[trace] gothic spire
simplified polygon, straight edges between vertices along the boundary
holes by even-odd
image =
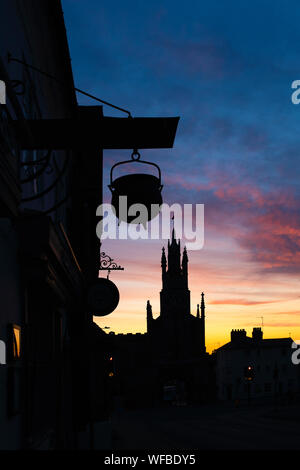
[[[166,270],[166,262],[165,249],[163,246],[162,250],[161,263],[162,270],[165,272]]]
[[[148,299],[146,308],[147,314],[147,319],[146,317],[147,327],[147,333],[151,333],[153,324],[153,322],[152,307],[149,300]]]
[[[204,318],[205,316],[205,307],[204,294],[202,291],[201,298],[201,318]]]
[[[188,285],[188,258],[187,254],[186,247],[184,247],[182,258],[182,271],[183,277],[185,280],[185,284],[187,288]]]
[[[182,258],[182,266],[186,265],[188,262],[188,258],[187,254],[186,247],[184,247]]]
[[[172,243],[168,242],[168,272],[172,275],[176,274],[176,275],[180,273],[181,269],[181,264],[180,260],[181,256],[180,249],[180,241],[178,244],[175,237],[175,231],[173,227],[172,233],[172,237],[171,242]]]
[[[149,300],[147,300],[147,304],[146,308],[147,312],[147,319],[153,319],[152,312],[152,307]]]
[[[179,245],[180,247],[180,239],[177,245],[175,227],[174,220],[174,216],[173,214],[172,219],[173,225],[171,238],[170,243],[169,245],[172,246],[176,245],[177,246]]]
[[[172,231],[172,235],[170,240],[168,240],[168,249],[171,246],[177,246],[176,237],[175,228],[173,227]]]

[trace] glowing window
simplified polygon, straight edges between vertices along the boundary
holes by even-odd
[[[20,358],[21,348],[21,329],[19,326],[15,325],[13,325],[13,359],[15,359],[15,360]]]

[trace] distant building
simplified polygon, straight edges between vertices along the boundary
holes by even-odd
[[[162,274],[162,289],[160,293],[160,316],[154,319],[152,315],[152,310],[149,300],[147,304],[147,332],[152,342],[155,346],[153,350],[156,358],[168,360],[185,359],[195,357],[205,354],[205,310],[204,295],[202,292],[201,303],[201,316],[198,305],[196,316],[191,315],[190,308],[190,292],[188,288],[188,255],[184,247],[181,263],[180,241],[176,242],[174,229],[173,228],[171,241],[168,242],[168,262],[163,248],[161,260]]]
[[[291,346],[294,341],[290,338],[263,339],[263,333],[261,328],[253,328],[252,337],[248,337],[244,329],[231,331],[231,341],[221,347],[214,352],[216,360],[216,371],[217,393],[218,399],[222,401],[231,400],[247,400],[250,393],[250,399],[257,401],[273,398],[284,399],[290,400],[299,390],[299,367],[293,364],[291,358],[293,350]],[[248,380],[245,376],[247,375],[246,368],[250,367],[253,374],[253,380]]]
[[[190,311],[190,292],[188,288],[188,256],[185,248],[181,260],[180,243],[175,240],[175,233],[173,229],[171,240],[168,244],[168,253],[166,258],[164,247],[161,259],[162,275],[162,289],[160,295],[160,314],[157,318],[153,317],[151,303],[147,302],[146,310],[147,314],[147,333],[141,334],[109,335],[112,340],[115,360],[116,375],[115,380],[117,392],[122,395],[125,402],[133,405],[142,404],[155,404],[163,401],[171,388],[173,394],[180,403],[193,402],[203,402],[214,398],[214,381],[211,357],[206,353],[205,340],[205,309],[204,294],[202,293],[200,307],[198,304],[196,316],[192,315]]]

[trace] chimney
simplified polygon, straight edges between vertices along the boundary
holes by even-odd
[[[263,338],[263,333],[261,327],[255,327],[257,328],[253,328],[252,335],[253,342],[254,341],[261,341]]]
[[[241,342],[246,340],[246,330],[244,329],[235,329],[231,331],[231,342],[237,343],[235,342]]]

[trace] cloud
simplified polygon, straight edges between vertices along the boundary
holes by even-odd
[[[287,328],[298,327],[300,326],[300,322],[264,322],[264,327],[274,327]],[[245,326],[253,326],[253,323],[246,323]],[[287,337],[287,335],[284,336]]]
[[[268,142],[267,138],[266,133],[261,130],[263,129],[259,129],[255,126],[247,126],[244,131],[241,135],[240,140],[241,145],[245,147],[248,151],[252,152],[256,152],[260,151],[265,148]]]
[[[158,73],[169,73],[176,70],[179,75],[186,75],[190,77],[219,80],[229,76],[235,76],[244,69],[245,64],[232,48],[224,40],[217,37],[204,37],[198,40],[187,38],[178,39],[174,37],[167,36],[160,30],[158,39],[152,41],[152,46],[155,48],[159,47],[160,53],[158,57],[152,57],[153,65]],[[156,67],[159,63],[159,68]]]
[[[222,299],[218,300],[210,301],[210,304],[217,305],[224,305],[228,304],[229,305],[245,305],[243,306],[252,305],[256,305],[272,303],[280,302],[280,300],[264,301],[253,301],[249,300],[242,298],[244,299]]]
[[[185,177],[178,174],[169,175],[166,180],[173,188],[169,195],[173,195],[179,201],[205,203],[205,227],[206,233],[216,231],[232,238],[248,253],[249,259],[258,264],[258,269],[267,272],[296,273],[300,272],[300,214],[299,210],[300,200],[299,196],[293,187],[286,186],[265,188],[251,180],[241,180],[237,175],[229,174],[225,171],[221,172],[215,168],[206,168],[202,178],[198,179],[190,173]]]

